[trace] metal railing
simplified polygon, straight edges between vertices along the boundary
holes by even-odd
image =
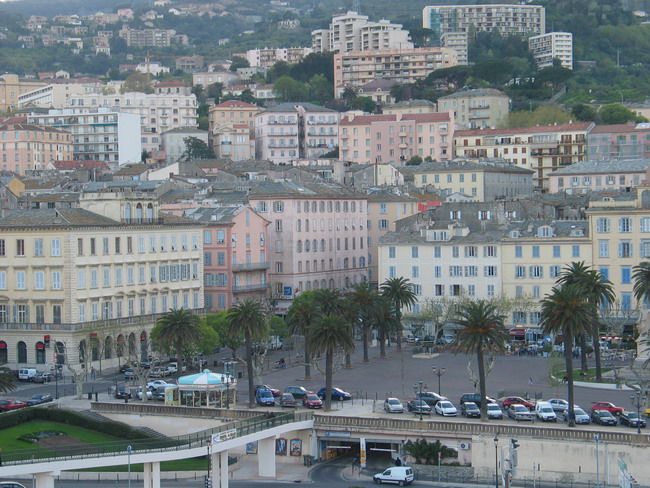
[[[232,292],[242,292],[253,291],[264,290],[270,288],[270,283],[258,283],[260,284],[240,285],[232,285]]]
[[[278,414],[271,418],[266,414],[247,419],[226,423],[211,429],[187,435],[165,438],[158,438],[115,441],[77,446],[58,446],[55,452],[44,449],[3,450],[2,461],[5,466],[35,463],[56,462],[97,457],[114,457],[127,455],[127,446],[132,446],[132,455],[168,451],[176,451],[203,447],[207,447],[212,435],[232,430],[236,431],[233,438],[237,438],[290,423],[312,420],[312,412],[292,412]]]
[[[233,271],[257,270],[262,269],[269,269],[269,262],[252,262],[254,263],[249,263],[233,264]]]

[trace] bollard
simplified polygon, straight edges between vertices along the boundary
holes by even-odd
[[[98,392],[95,392],[95,401],[98,402]]]

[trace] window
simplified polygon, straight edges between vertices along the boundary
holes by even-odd
[[[119,237],[115,237],[114,243],[115,245],[115,254],[121,254],[121,238]]]
[[[484,266],[484,276],[487,277],[496,277],[497,275],[497,266]]]
[[[19,256],[25,256],[25,244],[24,239],[17,239],[16,242],[16,255]]]
[[[91,274],[90,287],[93,288],[97,288],[98,286],[98,270],[96,269],[91,269]]]
[[[483,251],[484,249],[484,257],[497,257],[497,247],[495,246],[484,246]]]
[[[650,217],[641,217],[640,220],[640,232],[644,232],[645,233],[650,232]]]
[[[6,256],[6,246],[5,239],[0,239],[0,256]]]
[[[61,281],[61,272],[59,271],[55,271],[51,273],[52,283],[52,289],[55,290],[61,290],[62,286]]]
[[[572,245],[572,257],[577,258],[575,257],[580,257],[580,246],[578,245]]]
[[[411,288],[413,292],[416,296],[421,296],[422,294],[422,286],[418,284],[411,284]]]
[[[104,255],[108,255],[109,253],[109,241],[108,237],[104,237],[103,239],[102,237],[102,252]]]
[[[123,282],[122,273],[122,267],[118,266],[114,268],[115,278],[115,286],[122,286]]]
[[[632,295],[629,293],[622,293],[621,296],[621,308],[624,310],[629,310],[631,309],[632,299]]]
[[[516,324],[526,324],[527,322],[527,314],[526,312],[518,311],[514,311],[513,314],[513,323]]]
[[[102,273],[103,279],[103,287],[109,287],[110,285],[110,268],[104,268]]]
[[[618,248],[618,256],[622,258],[629,258],[633,257],[633,245],[631,241],[624,240],[626,241],[620,241]]]
[[[495,295],[495,285],[489,285],[491,284],[487,285],[487,296],[490,297],[494,297]]]
[[[394,266],[389,266],[389,278],[395,278],[396,276],[396,267]]]
[[[467,292],[468,296],[475,296],[475,285],[471,284],[469,284],[467,288]]]
[[[519,279],[524,278],[526,277],[525,266],[516,266],[515,269],[515,278]]]
[[[217,233],[217,243],[221,244],[225,242],[225,231],[223,230],[218,230]]]
[[[535,245],[533,246],[532,247],[532,257],[535,258],[539,258],[540,256],[540,250],[539,246]]]
[[[631,232],[632,226],[632,221],[631,217],[622,217],[620,218],[619,219],[619,232],[623,233],[627,233]]]
[[[598,240],[599,257],[609,257],[609,241],[607,240]]]
[[[553,248],[553,257],[556,258],[560,258],[561,256],[561,247],[558,245],[554,245]]]
[[[389,258],[395,258],[396,256],[396,250],[395,246],[389,246]]]
[[[464,254],[465,258],[469,258],[478,257],[478,251],[476,246],[465,246],[464,249]]]
[[[282,220],[276,220],[275,223],[275,228],[276,232],[282,232]]]
[[[144,253],[145,251],[145,240],[143,236],[139,236],[138,239],[138,252],[140,253]]]
[[[387,230],[389,227],[389,221],[386,219],[380,219],[378,222],[378,226],[379,230]]]
[[[460,256],[459,251],[459,247],[457,246],[453,246],[452,249],[452,257],[455,258],[459,258]]]
[[[212,232],[209,230],[205,230],[204,233],[204,243],[208,244],[212,243]]]
[[[34,289],[37,290],[44,290],[45,286],[45,275],[43,271],[35,271],[34,274]]]
[[[463,275],[463,267],[461,266],[455,265],[449,267],[449,276],[452,277],[459,277]]]
[[[204,252],[204,264],[208,266],[210,266],[212,263],[212,258],[211,260],[212,254],[211,252]]]
[[[25,290],[26,288],[26,281],[25,277],[26,275],[24,271],[16,271],[15,276],[15,288],[18,290]]]
[[[516,246],[515,247],[515,257],[519,258],[523,257],[523,247],[519,245],[518,245]]]
[[[418,258],[419,256],[419,248],[416,246],[412,246],[412,250],[411,248],[412,254],[412,258]]]
[[[478,276],[478,267],[476,266],[465,266],[464,268],[466,277],[474,277]]]
[[[412,266],[412,278],[419,278],[419,266]]]
[[[44,255],[43,246],[43,239],[35,239],[34,244],[34,255],[38,257],[42,257]]]
[[[549,276],[552,278],[556,278],[560,276],[561,272],[561,266],[557,265],[553,265],[549,267]]]
[[[541,266],[530,266],[529,269],[529,274],[530,278],[537,278],[539,279],[543,277],[543,267]]]
[[[610,218],[601,217],[596,219],[596,232],[599,233],[607,233],[611,232]]]
[[[284,202],[280,201],[274,201],[273,204],[273,211],[277,213],[282,213],[284,210]]]
[[[650,257],[650,241],[646,240],[642,240],[640,244],[640,257]]]

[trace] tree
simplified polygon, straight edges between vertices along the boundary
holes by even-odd
[[[549,82],[552,83],[553,89],[556,90],[558,85],[570,79],[574,75],[573,70],[559,66],[552,66],[545,68],[541,69],[535,76],[537,80],[543,83]]]
[[[0,392],[7,393],[16,389],[15,381],[16,379],[10,369],[4,366],[0,366]]]
[[[136,92],[141,92],[147,94],[151,94],[155,92],[151,84],[151,75],[147,73],[139,73],[134,73],[128,76],[122,85],[121,89],[121,93]]]
[[[203,86],[204,85],[198,84],[197,85],[193,85],[191,89],[191,93],[195,95],[199,104],[205,104],[206,102],[206,91]]]
[[[636,299],[640,303],[647,303],[650,298],[650,261],[644,261],[633,267],[633,293]]]
[[[333,88],[325,76],[320,74],[318,75],[314,75],[309,81],[307,85],[309,99],[320,105],[324,105],[325,103],[333,98]]]
[[[292,102],[306,101],[308,91],[306,85],[288,76],[282,76],[273,84],[273,91],[279,99],[279,100],[283,102],[294,101]]]
[[[220,82],[216,82],[207,86],[207,98],[213,99],[215,104],[219,104],[223,95],[224,84]]]
[[[230,71],[235,72],[239,68],[245,68],[250,67],[250,64],[247,59],[237,56],[233,56],[232,61],[231,59]]]
[[[572,107],[571,111],[575,118],[576,118],[580,121],[595,121],[598,119],[598,115],[596,109],[587,104],[577,103]]]
[[[320,316],[315,322],[311,330],[310,345],[312,353],[317,354],[325,354],[325,411],[331,411],[331,398],[334,369],[334,353],[341,349],[344,353],[354,348],[354,340],[349,326],[342,318],[332,315],[330,316]]]
[[[402,325],[401,321],[402,315],[402,309],[405,307],[409,308],[417,302],[417,298],[408,279],[401,277],[396,277],[385,280],[380,287],[381,293],[391,301],[394,307],[396,319],[399,325],[399,329],[397,335],[397,349],[401,351],[402,329]]]
[[[151,336],[154,342],[159,344],[163,347],[173,347],[176,352],[176,358],[178,366],[178,370],[182,372],[183,356],[183,349],[190,346],[198,345],[202,337],[199,317],[190,311],[182,308],[180,309],[171,309],[169,313],[158,319],[152,331]]]
[[[574,400],[573,371],[573,339],[583,334],[591,328],[592,312],[591,306],[588,302],[583,290],[578,285],[572,284],[554,287],[550,294],[546,296],[542,302],[540,323],[545,334],[561,334],[563,338],[568,394],[568,403],[569,427],[575,426]]]
[[[456,321],[461,327],[457,335],[454,345],[455,350],[469,355],[476,354],[478,365],[479,382],[481,398],[481,421],[487,421],[486,380],[485,361],[484,356],[485,352],[503,352],[509,339],[509,335],[504,325],[504,316],[498,312],[495,305],[484,300],[469,302],[458,310]]]
[[[319,310],[312,291],[306,291],[299,295],[292,303],[287,313],[287,322],[291,333],[297,335],[302,335],[304,338],[304,354],[305,380],[311,379],[311,349],[309,343],[311,327],[318,316]]]
[[[200,159],[214,159],[214,151],[209,147],[205,141],[196,137],[190,136],[183,139],[185,146],[185,150],[179,159],[190,161]]]
[[[352,305],[357,311],[359,321],[360,319],[362,330],[363,354],[363,362],[368,364],[369,360],[368,348],[369,346],[369,333],[373,324],[372,311],[378,297],[377,291],[371,288],[368,282],[362,282],[353,285],[349,298]]]
[[[404,164],[407,166],[416,166],[420,165],[423,161],[422,157],[418,155],[414,155]]]
[[[267,77],[267,83],[273,83],[283,76],[288,76],[290,72],[290,65],[285,61],[278,61],[268,70]]]
[[[648,120],[642,117],[637,116],[635,112],[620,104],[616,103],[612,103],[601,107],[598,113],[603,124],[624,124],[630,121],[640,122]]]
[[[255,394],[254,390],[255,378],[253,368],[253,342],[261,340],[267,332],[267,315],[259,301],[250,299],[246,299],[232,307],[228,312],[228,320],[229,322],[227,332],[229,336],[239,337],[243,334],[244,340],[248,379],[249,407],[254,409],[255,403]]]
[[[383,295],[378,294],[375,299],[371,311],[370,320],[377,332],[380,348],[380,358],[386,358],[386,338],[395,333],[401,333],[401,323],[396,316],[394,306],[390,299]]]
[[[208,314],[204,319],[206,324],[214,330],[218,337],[219,342],[222,346],[231,350],[233,359],[237,359],[236,352],[243,342],[241,335],[237,336],[228,335],[229,320],[228,319],[228,311],[223,311],[216,314]]]

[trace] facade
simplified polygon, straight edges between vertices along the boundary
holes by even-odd
[[[267,109],[255,115],[255,143],[257,159],[266,159],[276,163],[289,162],[296,159],[316,159],[335,148],[338,140],[339,113],[333,110],[303,102],[286,102]]]
[[[485,160],[476,162],[460,159],[455,159],[451,161],[437,162],[424,162],[418,166],[413,166],[414,186],[424,188],[431,186],[438,195],[448,196],[456,193],[469,196],[471,200],[481,202],[529,196],[533,193],[533,171],[515,165],[502,160]]]
[[[449,32],[498,32],[504,35],[522,35],[527,36],[545,34],[545,7],[537,5],[528,5],[520,4],[451,5],[443,6],[427,6],[423,8],[423,27],[433,30],[433,38],[438,38],[443,34]]]
[[[368,97],[372,100],[379,106],[392,103],[394,99],[390,92],[391,89],[394,84],[391,80],[385,79],[380,79],[378,80],[374,80],[355,88],[356,93],[360,97]]]
[[[438,160],[452,159],[452,145],[454,136],[453,119],[449,113],[403,113],[392,115],[345,116],[341,121],[338,142],[341,159],[358,163],[377,163],[395,161],[408,161],[412,156],[429,157]]]
[[[328,29],[321,29],[312,31],[312,48],[314,52],[325,52],[346,53],[356,51],[362,51],[407,48],[413,48],[408,31],[403,29],[401,24],[393,24],[386,20],[381,20],[377,22],[370,22],[368,16],[360,15],[356,12],[350,11],[344,14],[334,15]]]
[[[203,253],[205,296],[205,308],[214,311],[224,311],[235,305],[238,301],[252,298],[267,303],[270,286],[268,276],[269,265],[268,252],[268,227],[270,223],[248,206],[233,207],[201,208],[186,212],[189,217],[204,224],[203,237],[204,242]]]
[[[40,81],[21,79],[18,75],[10,74],[5,74],[0,76],[0,112],[5,112],[19,107],[19,98],[21,94],[46,86],[48,84]]]
[[[217,158],[227,158],[237,161],[253,159],[255,155],[254,128],[255,117],[262,109],[256,105],[236,100],[229,100],[210,107],[208,118],[209,144],[213,149]]]
[[[180,69],[184,71],[197,71],[203,69],[205,65],[204,57],[199,55],[195,55],[191,56],[183,56],[176,59],[175,62],[176,69]]]
[[[433,71],[438,69],[456,66],[458,64],[456,51],[448,48],[434,47],[414,48],[401,48],[374,50],[370,52],[360,51],[348,51],[334,55],[334,92],[336,97],[340,97],[345,87],[356,87],[364,85],[376,79],[387,79],[395,83],[411,83],[417,80],[424,78]]]
[[[536,187],[543,191],[549,191],[548,174],[560,168],[586,159],[586,146],[587,136],[594,126],[593,122],[579,122],[557,125],[507,129],[491,129],[456,131],[454,137],[454,145],[456,157],[473,158],[501,158],[528,169],[535,171],[534,180]]]
[[[304,47],[295,47],[293,48],[269,48],[248,50],[243,57],[248,60],[251,67],[259,67],[270,68],[277,62],[284,61],[290,64],[296,64],[303,60],[307,55],[313,52],[312,48]]]
[[[51,80],[50,84],[24,93],[19,96],[19,108],[30,107],[63,108],[67,106],[70,97],[77,96],[89,93],[94,93],[98,92],[103,83],[96,79],[60,80]]]
[[[505,122],[510,110],[510,100],[508,96],[498,90],[487,88],[464,90],[445,96],[439,97],[438,106],[441,111],[453,111],[457,129],[494,128]]]
[[[126,199],[118,193],[84,194],[77,209],[17,210],[0,220],[2,235],[0,242],[0,284],[5,291],[0,299],[0,337],[9,367],[44,367],[52,364],[52,351],[66,352],[68,362],[77,369],[99,366],[100,360],[104,367],[116,366],[129,355],[140,360],[140,351],[146,359],[149,335],[157,318],[171,308],[203,309],[202,225],[190,220],[158,214],[156,201],[145,197]],[[53,348],[48,351],[46,344],[51,339]]]
[[[557,170],[549,174],[549,193],[563,192],[568,193],[581,193],[605,191],[625,191],[638,186],[647,180],[650,159],[620,160],[595,161],[591,160],[579,162]]]
[[[366,227],[367,213],[365,196],[354,194],[337,185],[332,184],[281,182],[260,182],[252,186],[248,196],[250,204],[263,217],[270,222],[268,243],[270,267],[269,276],[271,287],[272,311],[284,315],[293,300],[300,292],[323,288],[346,290],[354,284],[367,280],[367,231]]]
[[[11,171],[24,175],[27,170],[42,169],[49,163],[53,161],[73,159],[73,142],[69,131],[59,129],[29,124],[20,124],[6,123],[0,125],[0,163],[3,171]]]
[[[532,36],[528,39],[529,44],[529,48],[538,69],[540,69],[553,66],[554,59],[560,59],[562,68],[573,69],[573,35],[569,32],[551,32],[542,35]]]
[[[405,100],[382,107],[382,114],[386,115],[397,114],[411,114],[434,113],[438,112],[436,103],[426,100],[412,99],[414,100]]]
[[[458,65],[468,65],[468,36],[467,32],[450,31],[441,34],[440,39],[440,46],[453,49],[457,52]]]
[[[639,158],[646,159],[650,159],[650,124],[646,123],[632,123],[628,124],[602,125],[595,126],[588,134],[587,143],[588,158],[591,160],[602,159],[635,159]]]
[[[28,116],[28,123],[67,130],[72,136],[75,160],[101,160],[114,167],[120,164],[126,164],[140,161],[142,147],[140,141],[140,117],[134,114],[111,110],[107,107],[100,107],[95,109],[83,108],[50,109],[46,114],[34,114]]]
[[[195,128],[185,127],[187,128],[180,128],[172,129],[161,134],[161,148],[166,154],[166,159],[167,163],[173,163],[179,160],[186,150],[186,146],[185,139],[192,137],[203,141],[208,146],[208,132],[206,131]]]
[[[193,85],[202,85],[203,87],[207,87],[212,84],[217,83],[222,83],[226,87],[233,85],[239,80],[239,76],[235,73],[228,71],[216,71],[214,72],[201,72],[192,74],[193,80]]]
[[[127,27],[123,27],[118,33],[119,37],[124,39],[128,47],[152,47],[163,48],[171,46],[172,41],[176,33],[174,30],[156,29],[147,29],[141,30],[131,29]]]

